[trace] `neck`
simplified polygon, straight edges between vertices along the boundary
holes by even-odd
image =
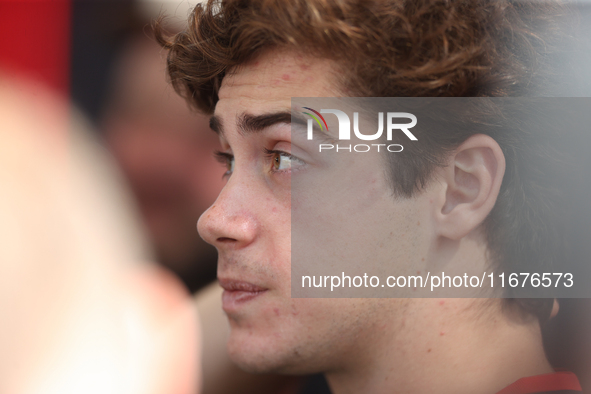
[[[493,394],[522,377],[553,372],[544,354],[538,320],[518,321],[509,317],[499,308],[502,300],[444,299],[410,299],[404,312],[398,314],[395,320],[361,334],[355,351],[356,355],[353,361],[326,375],[334,394],[365,393],[474,393]],[[385,309],[391,300],[383,300]]]

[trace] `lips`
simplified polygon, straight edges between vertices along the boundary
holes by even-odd
[[[248,282],[219,278],[219,282],[224,291],[222,297],[223,308],[226,313],[233,312],[246,303],[264,294],[268,289],[258,286]]]

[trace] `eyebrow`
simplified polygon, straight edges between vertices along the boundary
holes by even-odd
[[[212,131],[221,136],[223,135],[223,126],[220,118],[214,115],[210,118],[209,122],[209,126]]]
[[[262,132],[267,128],[279,123],[290,124],[295,124],[303,127],[291,129],[297,131],[305,132],[304,128],[307,124],[307,118],[303,117],[299,112],[283,111],[259,115],[243,114],[238,121],[238,129],[241,135]],[[214,115],[210,118],[209,125],[214,132],[220,136],[224,137],[224,129],[222,121],[219,116]],[[320,135],[320,139],[325,142],[335,143],[337,141],[324,130],[316,130]]]
[[[292,124],[292,115],[291,111],[280,111],[271,113],[258,115],[244,114],[238,118],[238,130],[243,135],[260,132],[276,124],[284,123],[285,124]],[[222,121],[218,116],[214,115],[210,119],[209,124],[211,129],[217,134],[223,136],[224,134],[224,129]],[[296,123],[300,122],[294,119]]]

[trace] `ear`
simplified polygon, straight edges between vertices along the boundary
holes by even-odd
[[[443,185],[437,216],[438,233],[442,236],[455,240],[461,239],[481,224],[493,208],[498,196],[505,170],[505,157],[498,143],[490,137],[482,134],[478,134],[470,137],[451,154],[447,166],[441,169]]]

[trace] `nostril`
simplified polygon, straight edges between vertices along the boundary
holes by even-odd
[[[222,243],[234,242],[238,240],[232,238],[226,237],[219,237],[218,239],[217,237],[217,242],[224,242]]]

